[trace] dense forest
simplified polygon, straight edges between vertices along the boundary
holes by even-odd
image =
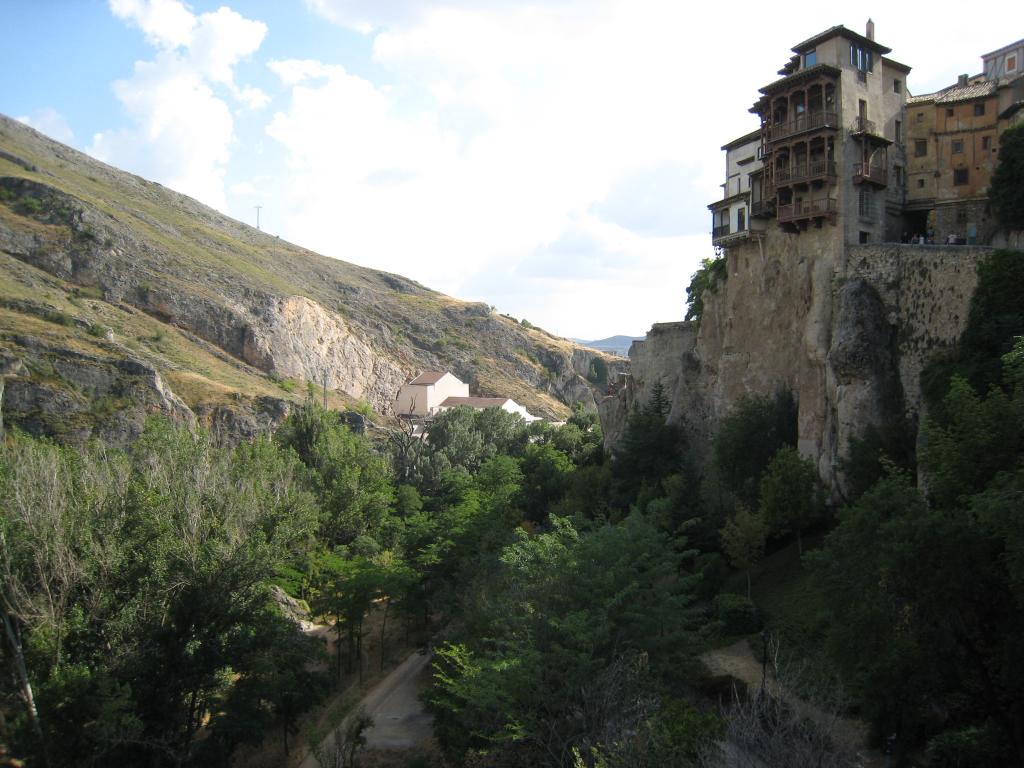
[[[742,400],[699,453],[666,418],[669,404],[660,388],[630,419],[623,442],[608,456],[595,417],[578,409],[564,426],[524,422],[498,409],[448,411],[431,423],[426,441],[398,429],[368,437],[350,432],[340,415],[307,402],[271,437],[234,447],[219,446],[210,436],[154,420],[127,453],[92,444],[80,449],[8,433],[0,455],[0,578],[3,631],[0,688],[0,765],[227,766],[240,746],[273,737],[294,742],[300,715],[330,693],[344,674],[363,671],[370,615],[429,640],[434,652],[433,682],[426,696],[444,758],[451,766],[855,766],[859,758],[833,727],[840,714],[868,721],[873,744],[901,764],[960,766],[1024,765],[1024,331],[1024,261],[1004,251],[985,262],[960,352],[925,371],[930,416],[921,425],[889,424],[867,431],[848,451],[846,500],[820,486],[813,466],[796,451],[797,405],[788,393]],[[707,673],[700,654],[747,637],[778,685],[758,687]],[[334,628],[332,658],[278,608],[282,590]]]

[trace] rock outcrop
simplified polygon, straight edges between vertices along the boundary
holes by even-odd
[[[781,388],[791,391],[799,404],[799,450],[814,460],[823,479],[841,492],[843,479],[838,468],[852,438],[897,416],[917,424],[924,411],[919,378],[926,363],[954,347],[966,323],[979,260],[992,250],[984,247],[885,245],[837,246],[828,229],[793,235],[776,231],[728,250],[726,278],[705,295],[701,324],[660,324],[630,350],[631,378],[614,397],[606,398],[599,408],[610,444],[617,439],[630,408],[645,401],[654,382],[661,381],[673,404],[669,420],[684,427],[700,459],[720,420],[743,395],[770,396]]]

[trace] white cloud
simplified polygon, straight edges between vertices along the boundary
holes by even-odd
[[[55,140],[73,146],[75,139],[73,132],[66,118],[59,112],[52,108],[37,109],[28,115],[16,117],[17,120],[37,130]]]
[[[235,65],[258,50],[266,34],[266,24],[246,18],[226,7],[196,17],[185,4],[174,0],[109,0],[113,14],[141,28],[149,42],[160,49],[153,60],[136,62],[132,77],[114,83],[114,92],[134,126],[96,133],[89,151],[97,157],[156,180],[219,209],[225,209],[224,179],[234,137],[234,119],[224,91],[245,107],[256,110],[269,104],[269,97],[257,87],[236,85],[234,77]]]
[[[171,49],[189,45],[196,22],[195,18],[184,4],[175,0],[109,0],[109,6],[113,14],[119,18],[130,22],[142,30],[148,42],[160,48]]]

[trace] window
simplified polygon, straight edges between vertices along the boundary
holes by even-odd
[[[952,154],[963,154],[963,139],[956,139],[952,141]]]
[[[947,108],[946,111],[946,118],[950,118],[954,116],[954,109],[952,108]]]
[[[968,168],[958,168],[954,170],[954,185],[960,186],[968,184],[969,174]]]
[[[925,181],[922,177],[917,180],[917,186],[919,189],[923,189],[925,185]]]
[[[1006,63],[1006,68],[1007,74],[1016,71],[1017,67],[1017,58],[1016,54],[1012,54],[1007,56]]]
[[[918,112],[916,115],[916,122],[920,123],[923,122],[924,118],[924,112]]]
[[[974,104],[974,116],[983,116],[985,113],[985,104],[986,103],[983,102]]]
[[[900,165],[895,165],[893,170],[894,174],[894,180],[897,187],[902,187],[904,182],[903,175],[903,169]]]
[[[869,233],[865,231],[859,231],[859,244],[867,244],[869,241]]]
[[[898,94],[902,92],[902,81],[896,78],[893,82],[893,92]]]
[[[869,72],[873,71],[873,52],[856,44],[851,44],[850,53],[850,64],[862,72]]]
[[[895,139],[896,143],[902,143],[902,124],[900,120],[895,120]]]
[[[987,150],[991,149],[991,142],[992,136],[982,136],[982,149]]]
[[[858,211],[860,216],[864,218],[870,218],[873,213],[873,202],[870,190],[863,186],[859,189],[858,202]]]
[[[814,66],[816,63],[816,50],[808,51],[804,56],[804,67],[807,68]]]
[[[737,211],[737,232],[742,232],[746,230],[746,217],[744,208],[739,208]]]
[[[920,139],[922,140],[915,140],[914,145],[914,157],[923,157],[927,156],[927,140]]]

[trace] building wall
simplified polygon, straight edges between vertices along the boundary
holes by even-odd
[[[438,405],[450,396],[469,397],[469,385],[460,381],[453,374],[448,373],[434,384],[424,385],[405,384],[401,387],[396,401],[395,410],[396,414],[423,417],[433,414],[437,409]]]

